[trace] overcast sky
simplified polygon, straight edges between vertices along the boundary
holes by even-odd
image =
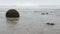
[[[13,5],[24,6],[28,6],[39,5],[60,5],[60,0],[0,0],[0,5]]]

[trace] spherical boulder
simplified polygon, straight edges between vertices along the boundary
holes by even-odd
[[[13,9],[9,9],[6,14],[6,17],[9,17],[11,18],[14,17],[12,18],[19,17],[19,14],[17,10]]]

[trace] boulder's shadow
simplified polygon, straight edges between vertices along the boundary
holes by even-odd
[[[13,24],[17,24],[19,20],[19,18],[6,18],[7,23]]]

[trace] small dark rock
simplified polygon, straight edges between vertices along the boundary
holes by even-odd
[[[53,23],[47,23],[45,24],[52,25],[56,25]]]
[[[45,23],[49,25],[51,24],[49,23]]]
[[[47,12],[46,14],[48,14]]]
[[[44,13],[40,13],[43,15],[44,15]]]
[[[52,25],[56,25],[53,23],[49,24]]]
[[[12,18],[16,17],[19,17],[19,15],[18,11],[14,9],[11,9],[7,11],[6,16],[7,17],[14,17]]]

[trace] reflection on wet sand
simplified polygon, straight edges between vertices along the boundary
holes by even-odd
[[[8,24],[9,23],[14,24],[18,23],[19,19],[20,18],[6,18]]]

